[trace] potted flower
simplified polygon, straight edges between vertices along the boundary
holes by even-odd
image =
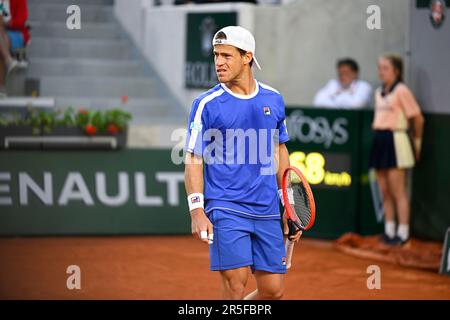
[[[122,148],[126,146],[127,130],[127,123],[131,118],[131,114],[120,109],[104,110],[97,110],[82,108],[76,110],[72,107],[68,107],[63,113],[59,112],[53,123],[51,130],[43,130],[43,135],[58,136],[115,136],[117,140],[117,145]]]
[[[85,135],[92,136],[112,136],[116,137],[118,147],[126,147],[127,131],[127,125],[131,118],[131,114],[120,109],[102,110],[92,110],[80,109],[75,116],[75,124],[81,129]]]
[[[115,136],[118,148],[122,148],[126,146],[127,134],[127,125],[131,118],[131,114],[120,109],[102,110],[95,110],[82,108],[75,110],[72,106],[63,111],[59,110],[44,110],[30,109],[26,117],[22,117],[18,114],[14,114],[10,117],[0,116],[0,148],[4,148],[4,137],[9,136],[60,136],[64,137],[73,136]],[[44,148],[54,147],[56,145],[44,143]]]

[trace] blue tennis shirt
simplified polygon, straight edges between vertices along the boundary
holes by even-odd
[[[233,93],[225,84],[219,84],[196,98],[193,103],[189,119],[185,151],[201,156],[204,162],[204,181],[205,213],[217,209],[223,210],[230,213],[257,219],[280,218],[276,176],[276,166],[273,159],[274,147],[289,140],[285,122],[285,106],[281,94],[273,88],[255,80],[257,85],[253,94],[245,96]]]

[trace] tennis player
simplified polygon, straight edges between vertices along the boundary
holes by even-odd
[[[278,91],[254,79],[252,65],[260,66],[255,56],[255,39],[249,31],[239,26],[228,26],[218,31],[213,38],[213,45],[216,73],[220,83],[194,100],[190,116],[186,144],[185,182],[192,225],[192,233],[205,243],[209,243],[210,253],[210,269],[221,273],[223,299],[243,299],[250,269],[255,277],[258,288],[245,299],[280,299],[284,292],[284,275],[287,271],[279,202],[279,196],[283,172],[289,165],[289,155],[284,143],[289,140],[285,124],[285,108],[283,98]],[[298,241],[302,232],[298,230],[291,239]],[[288,229],[285,218],[283,218],[285,235]],[[268,157],[261,156],[267,152]]]

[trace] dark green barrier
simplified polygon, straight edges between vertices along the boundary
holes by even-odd
[[[0,152],[0,235],[125,234],[170,234],[190,232],[190,224],[183,182],[183,167],[172,164],[169,150],[125,150],[114,152],[101,152],[97,151],[83,152],[58,152]]]
[[[415,235],[425,239],[430,239],[442,241],[446,231],[450,224],[450,188],[449,184],[450,180],[450,115],[436,114],[430,114],[425,116],[425,121],[424,138],[423,142],[421,160],[414,169],[413,180],[413,189],[411,203],[411,221],[412,231]]]

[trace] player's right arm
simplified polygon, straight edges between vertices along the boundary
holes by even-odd
[[[188,125],[188,131],[185,148],[185,185],[192,224],[191,223],[192,234],[201,240],[207,243],[213,235],[213,230],[212,225],[205,213],[204,208],[204,165],[202,156],[204,144],[202,136],[204,131],[208,126],[208,122],[205,110],[205,104],[201,105],[201,99],[195,99],[192,105]]]
[[[192,153],[188,152],[186,153],[185,172],[185,187],[188,195],[199,194],[203,194],[204,185],[203,168],[203,163],[202,158]],[[202,241],[207,243],[212,237],[213,231],[213,227],[210,221],[207,217],[203,208],[197,208],[190,211],[191,221],[191,233]],[[207,231],[207,237],[202,237],[202,232]]]
[[[204,185],[203,168],[203,162],[201,157],[187,151],[185,162],[185,186],[187,195],[199,194],[203,194]],[[191,221],[191,228],[192,234],[204,242],[208,243],[208,237],[204,238],[201,237],[201,232],[205,230],[210,238],[213,233],[213,227],[210,221],[207,217],[203,208],[197,208],[190,211]]]

